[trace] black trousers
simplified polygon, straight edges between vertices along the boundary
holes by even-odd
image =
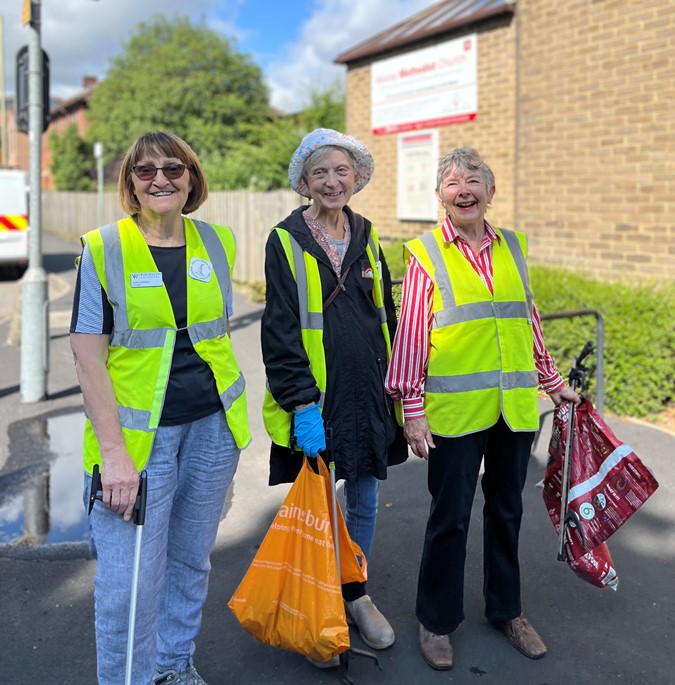
[[[534,432],[512,432],[501,416],[498,423],[484,431],[457,438],[434,437],[436,448],[430,450],[428,464],[428,488],[432,499],[425,537],[418,583],[416,614],[419,621],[429,630],[438,634],[448,634],[454,631],[464,618],[463,604],[464,574],[467,538],[473,501],[481,463],[484,458],[484,474],[481,481],[485,502],[483,513],[483,545],[485,617],[491,622],[509,620],[521,614],[518,542],[522,513],[522,496]]]

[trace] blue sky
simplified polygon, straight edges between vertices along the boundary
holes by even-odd
[[[257,63],[264,69],[275,60],[282,46],[293,44],[300,31],[303,20],[309,16],[313,4],[312,0],[298,0],[286,2],[281,1],[273,2],[269,0],[253,0],[238,3],[234,22],[241,33],[238,41],[241,50],[255,54]],[[230,13],[222,8],[219,13],[225,17]]]
[[[196,23],[202,21],[223,35],[236,39],[239,50],[249,53],[262,68],[271,93],[271,104],[285,112],[297,111],[305,105],[308,89],[327,87],[344,76],[344,67],[333,64],[334,58],[345,50],[435,3],[429,0],[163,0],[42,0],[42,45],[50,57],[51,96],[68,97],[81,90],[83,76],[90,75],[103,79],[111,58],[122,51],[125,42],[138,24],[159,13],[169,17],[187,16]],[[0,12],[4,26],[5,91],[11,96],[15,91],[14,79],[16,51],[29,40],[29,29],[21,26],[21,11],[23,0],[3,0]]]

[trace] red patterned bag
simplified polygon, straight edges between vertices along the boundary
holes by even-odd
[[[587,580],[602,587],[610,584],[616,575],[607,548],[597,549],[637,511],[658,487],[657,481],[629,446],[618,440],[588,399],[584,399],[575,411],[569,482],[568,511],[570,522],[565,528],[565,554],[574,570]],[[545,475],[543,497],[554,526],[559,532],[563,465],[568,426],[569,403],[565,402],[555,409],[548,461]]]

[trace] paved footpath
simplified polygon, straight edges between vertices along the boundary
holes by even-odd
[[[556,559],[557,541],[536,484],[543,477],[547,439],[542,439],[532,459],[524,496],[526,509],[521,540],[524,610],[549,647],[548,657],[533,663],[520,655],[482,619],[481,578],[481,495],[477,492],[466,564],[465,621],[453,636],[457,661],[451,672],[435,672],[424,664],[416,646],[415,587],[428,504],[425,464],[413,456],[403,465],[394,468],[382,488],[378,531],[370,570],[369,592],[397,631],[397,644],[379,655],[382,671],[362,656],[353,658],[349,673],[356,685],[434,685],[442,683],[488,685],[595,685],[599,682],[633,685],[666,685],[674,682],[675,512],[675,436],[646,425],[609,418],[610,425],[654,471],[662,487],[609,543],[621,581],[619,591],[599,590],[583,582]],[[234,347],[246,378],[254,442],[242,455],[212,558],[213,572],[194,662],[208,684],[292,685],[341,683],[343,670],[317,671],[300,656],[258,644],[239,627],[226,603],[242,577],[288,488],[266,486],[268,442],[260,418],[264,380],[259,347],[260,306],[235,295]],[[41,546],[0,544],[0,684],[5,685],[90,685],[96,682],[92,587],[95,562],[87,558],[84,544],[61,544]],[[45,265],[50,274],[50,366],[47,401],[22,405],[19,394],[19,347],[6,345],[14,284],[0,281],[0,497],[0,514],[9,499],[29,490],[55,457],[46,447],[45,427],[50,418],[82,414],[82,403],[72,365],[67,334],[77,246],[45,235]],[[78,493],[81,484],[77,476],[71,486]],[[353,632],[353,646],[365,647]]]

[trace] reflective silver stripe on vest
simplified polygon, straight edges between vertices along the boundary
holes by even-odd
[[[229,265],[225,249],[214,228],[209,224],[205,222],[197,220],[192,220],[195,226],[205,247],[217,278],[220,287],[223,304],[224,317],[226,316],[227,306],[231,284]]]
[[[233,403],[241,396],[245,389],[245,380],[243,374],[240,372],[239,376],[224,392],[220,394],[220,398],[224,411],[226,412],[230,410]]]
[[[481,372],[456,376],[430,376],[426,378],[425,389],[426,393],[447,393],[468,392],[491,389],[498,387],[504,390],[510,390],[518,388],[527,388],[538,387],[538,377],[536,371],[526,372],[517,371],[502,374],[498,369],[493,371]]]
[[[167,333],[174,329],[161,328],[142,330],[131,329],[119,330],[115,326],[111,337],[110,344],[111,347],[123,347],[129,349],[138,349],[163,348],[165,343]]]
[[[368,244],[375,262],[379,262],[379,252],[374,240],[371,228],[371,231],[368,237]],[[387,323],[387,317],[385,308],[383,306],[377,307],[377,311],[380,323],[383,324]],[[382,296],[382,300],[384,303],[382,280],[378,272],[377,277],[374,276],[375,283],[380,289],[380,293]]]
[[[118,406],[118,412],[121,425],[124,428],[147,432],[152,432],[150,427],[151,413],[152,412],[143,410],[122,406]]]
[[[306,267],[302,248],[289,232],[288,236],[292,251],[294,260],[300,322],[301,329],[323,330],[323,316],[322,312],[309,312],[308,288]]]
[[[300,323],[302,330],[312,330],[323,331],[323,312],[309,312],[309,297],[307,279],[307,271],[302,248],[289,232],[288,236],[294,259]],[[320,396],[319,405],[322,409],[324,404],[325,393],[321,391]]]
[[[427,251],[428,255],[435,267],[435,280],[440,294],[444,309],[446,310],[456,306],[456,303],[450,279],[444,259],[439,246],[433,233],[426,233],[420,237],[420,239]]]
[[[486,318],[497,317],[502,319],[515,318],[529,319],[529,311],[527,302],[515,301],[513,302],[480,302],[457,306],[449,310],[440,310],[434,314],[432,328],[438,328]]]
[[[193,346],[202,341],[215,339],[223,336],[227,334],[227,326],[225,318],[219,318],[211,321],[199,322],[188,326],[188,334]]]
[[[129,325],[124,276],[124,262],[122,256],[121,241],[116,222],[106,225],[100,229],[104,251],[104,265],[106,277],[106,289],[108,298],[112,304],[116,304],[115,323],[110,342],[110,346],[126,346],[118,341],[118,336],[129,330]]]
[[[515,232],[507,229],[500,229],[503,236],[509,248],[524,286],[528,309],[528,313],[526,317],[528,320],[532,320],[533,302],[533,296],[529,282],[528,271],[524,254],[519,240]]]

